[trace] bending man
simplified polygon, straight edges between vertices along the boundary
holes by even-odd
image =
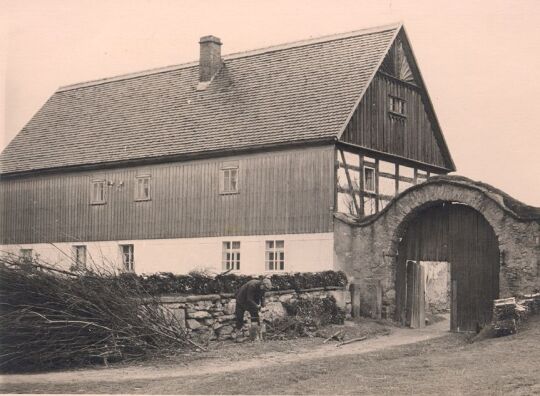
[[[264,296],[266,291],[272,289],[272,284],[269,278],[265,278],[262,280],[253,280],[249,281],[240,287],[236,295],[236,309],[235,313],[236,319],[236,329],[239,330],[244,326],[244,312],[247,311],[250,313],[252,321],[258,320],[260,308],[265,306],[265,300]]]

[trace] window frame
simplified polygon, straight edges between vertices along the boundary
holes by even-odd
[[[86,269],[87,257],[87,246],[85,245],[72,245],[73,260],[73,264],[75,268],[80,269]],[[85,254],[81,257],[85,258],[81,261],[80,262],[79,249],[83,248],[82,249]]]
[[[286,268],[285,253],[285,240],[265,240],[265,272],[269,272],[273,273],[280,272],[285,272]],[[278,248],[278,242],[282,244],[282,246]],[[269,243],[273,244],[269,248]],[[271,265],[274,268],[270,268]],[[272,258],[270,258],[272,254]]]
[[[388,111],[390,114],[406,118],[407,110],[406,100],[400,97],[393,95],[388,95],[389,98],[388,103],[388,107],[389,107]],[[401,109],[395,107],[397,103]]]
[[[99,205],[106,204],[107,202],[107,197],[106,188],[107,184],[106,180],[102,179],[93,179],[91,182],[91,196],[90,203],[93,205]],[[95,199],[97,198],[95,194],[95,186],[98,185],[102,185],[102,199]]]
[[[239,165],[225,165],[220,168],[219,181],[219,191],[221,195],[239,194]],[[231,179],[230,172],[234,170],[235,172],[235,189],[231,188],[230,181]],[[226,186],[226,179],[225,177],[226,173],[229,173],[228,181],[229,179],[229,186]]]
[[[241,241],[228,240],[222,242],[222,267],[223,271],[229,271],[233,272],[240,271],[241,267]],[[238,243],[237,247],[233,246]]]
[[[134,244],[120,244],[119,246],[122,263],[122,270],[125,272],[135,272],[134,248]],[[124,248],[128,248],[129,251],[127,252],[129,256],[128,260],[126,260],[126,252],[124,252]]]
[[[151,179],[152,179],[150,175],[140,175],[135,178],[136,179],[134,191],[135,195],[134,200],[137,202],[151,201],[152,199],[152,192]],[[141,192],[140,181],[143,181],[144,184],[144,180],[148,180],[148,195],[146,196],[141,196],[140,194]],[[144,190],[144,187],[141,188]]]
[[[372,193],[376,193],[376,182],[377,184],[376,175],[376,170],[374,167],[368,166],[363,166],[363,191]],[[367,169],[371,170],[373,174],[373,189],[368,189],[368,185],[367,181],[366,172]]]

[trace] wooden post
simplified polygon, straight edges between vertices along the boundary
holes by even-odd
[[[459,329],[457,325],[457,280],[452,280],[451,285],[451,316],[450,327],[451,331],[459,331]]]
[[[360,295],[360,285],[357,283],[353,283],[350,287],[351,296],[352,312],[352,318],[356,318],[360,317],[360,302],[361,304]]]
[[[382,317],[382,282],[378,281],[375,286],[374,290],[375,294],[373,302],[374,304],[372,311],[372,315],[374,319],[381,319]]]

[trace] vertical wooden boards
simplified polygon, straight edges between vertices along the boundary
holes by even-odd
[[[452,295],[452,330],[473,331],[489,322],[492,308],[492,301],[498,297],[499,289],[499,252],[497,239],[491,227],[480,213],[465,205],[448,203],[428,208],[418,213],[409,223],[399,246],[396,274],[396,302],[397,308],[396,319],[409,321],[411,316],[407,312],[407,306],[413,302],[407,282],[413,281],[406,267],[407,260],[422,261],[447,261],[451,263]]]
[[[407,273],[406,280],[406,292],[407,298],[406,313],[406,324],[412,328],[420,328],[425,327],[425,275],[424,268],[418,262],[414,261],[408,260],[406,264],[406,269]]]
[[[320,146],[231,157],[91,171],[52,174],[2,180],[0,184],[2,193],[2,217],[0,233],[2,244],[43,243],[51,242],[201,237],[227,235],[246,235],[329,232],[332,228],[332,213],[330,209],[334,204],[334,170],[335,146]],[[219,190],[219,178],[222,163],[233,161],[238,165],[238,193],[221,194]],[[151,179],[151,199],[146,201],[135,200],[136,176],[149,175]],[[106,180],[106,204],[91,204],[91,182],[96,179]]]
[[[392,78],[383,74],[378,73],[366,91],[358,107],[355,111],[341,138],[342,141],[383,152],[396,155],[441,167],[449,167],[440,147],[436,134],[431,123],[419,88]],[[389,96],[396,96],[406,101],[406,111],[403,117],[389,115]]]

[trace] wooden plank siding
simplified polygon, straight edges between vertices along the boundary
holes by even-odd
[[[420,89],[411,84],[403,82],[379,72],[374,78],[346,128],[340,140],[370,149],[403,157],[444,168],[446,165],[423,101]],[[394,96],[405,100],[405,117],[389,114],[389,96]]]
[[[1,244],[58,242],[206,237],[228,235],[251,235],[332,232],[332,208],[334,204],[334,171],[335,147],[330,145],[221,158],[124,168],[30,176],[1,180]],[[238,194],[219,194],[220,169],[224,161],[238,161]],[[94,178],[108,180],[106,205],[90,205],[91,182]],[[135,201],[136,175],[151,175],[151,201]]]

